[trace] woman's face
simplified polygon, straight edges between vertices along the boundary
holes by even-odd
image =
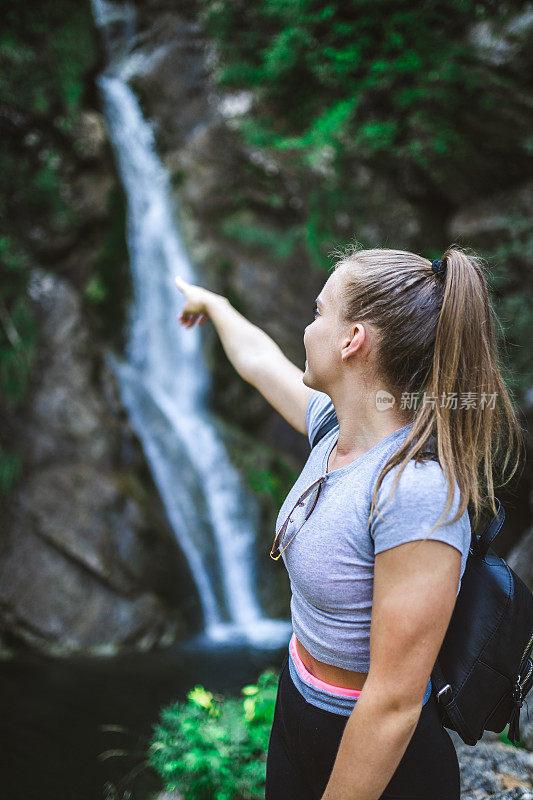
[[[314,311],[314,320],[305,328],[303,339],[306,355],[306,363],[303,381],[307,386],[322,391],[327,391],[327,387],[332,385],[342,366],[341,354],[342,332],[346,330],[346,325],[341,325],[339,306],[337,296],[337,289],[341,286],[340,275],[336,270],[330,276],[318,296]]]

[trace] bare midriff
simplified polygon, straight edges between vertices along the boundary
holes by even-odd
[[[368,673],[353,671],[321,662],[314,658],[295,636],[295,640],[298,653],[304,665],[313,676],[323,681],[334,685],[338,687],[353,689],[362,689]]]

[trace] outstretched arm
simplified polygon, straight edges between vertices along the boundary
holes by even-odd
[[[192,328],[196,321],[202,326],[208,317],[214,324],[228,358],[242,378],[257,388],[269,403],[299,432],[306,434],[305,418],[307,403],[313,391],[302,382],[303,372],[285,356],[277,344],[262,329],[250,322],[231,305],[227,298],[197,286],[189,285],[178,276],[176,280],[177,287],[186,295],[187,301],[180,316],[180,323]]]

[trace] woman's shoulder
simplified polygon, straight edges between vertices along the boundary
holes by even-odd
[[[396,491],[399,491],[399,498],[407,501],[427,498],[431,498],[435,503],[441,499],[445,499],[448,493],[448,479],[439,461],[434,457],[427,457],[419,461],[412,458],[403,466],[399,463],[386,473],[380,487],[380,495],[386,495],[391,490],[398,474],[399,474],[398,482]],[[453,481],[454,499],[460,490],[455,477]]]
[[[448,542],[461,551],[464,560],[470,544],[471,532],[470,520],[467,508],[452,522],[460,507],[461,495],[457,480],[453,480],[453,490],[451,504],[446,515],[442,517],[448,502],[448,480],[439,461],[430,459],[417,462],[412,458],[402,470],[400,464],[396,465],[385,475],[378,491],[377,508],[372,517],[370,532],[374,541],[376,553],[402,542],[426,537],[432,531],[430,538]],[[399,479],[394,489],[394,482],[399,472]]]

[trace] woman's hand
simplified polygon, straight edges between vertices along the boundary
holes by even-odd
[[[197,321],[199,326],[203,325],[209,317],[209,306],[214,298],[220,298],[221,296],[199,286],[193,285],[188,283],[179,275],[175,277],[175,283],[185,296],[186,300],[185,304],[178,318],[181,324],[189,328],[193,326]]]

